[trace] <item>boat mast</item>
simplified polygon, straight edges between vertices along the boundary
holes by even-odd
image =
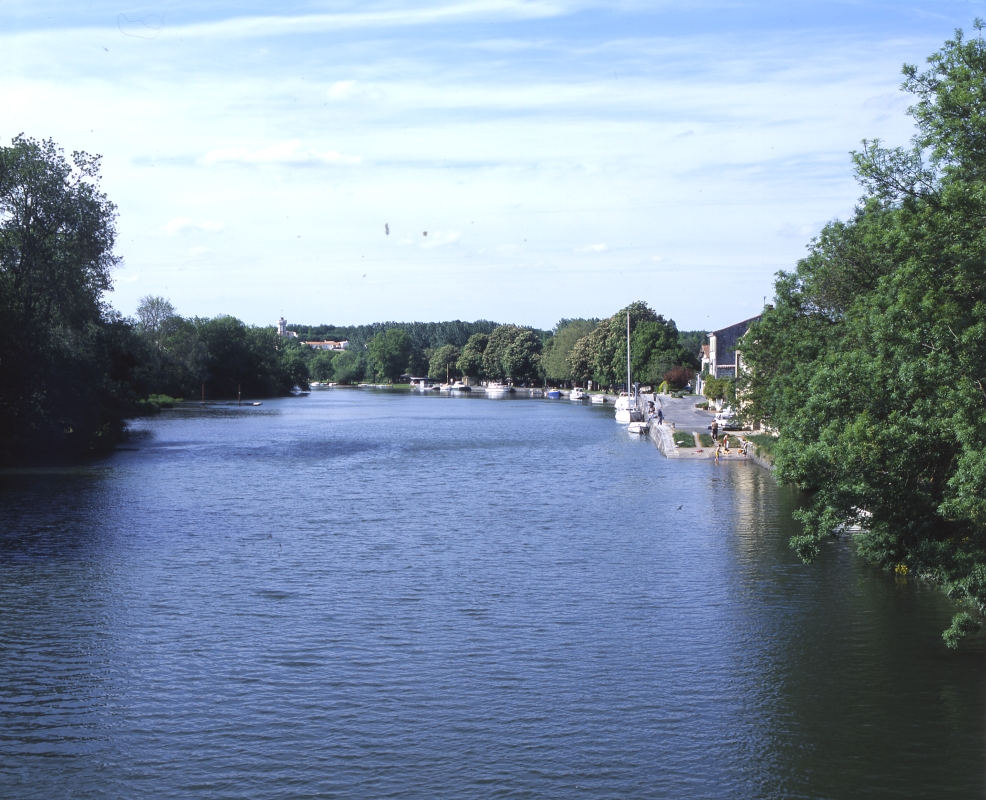
[[[630,348],[630,315],[628,310],[627,313],[627,388],[628,402],[632,391],[631,386],[631,371]]]

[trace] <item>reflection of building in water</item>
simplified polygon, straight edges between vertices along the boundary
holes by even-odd
[[[287,321],[282,315],[277,322],[277,332],[279,336],[285,336],[297,338],[298,334],[293,331],[289,331],[286,329]]]

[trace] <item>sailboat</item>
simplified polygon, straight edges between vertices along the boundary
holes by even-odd
[[[615,403],[615,417],[617,422],[624,424],[643,421],[643,412],[639,409],[636,397],[633,391],[631,380],[630,337],[630,315],[628,310],[627,315],[627,392],[621,392]]]

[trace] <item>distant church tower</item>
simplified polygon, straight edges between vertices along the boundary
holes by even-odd
[[[277,326],[278,335],[283,337],[287,335],[286,327],[287,321],[283,316],[278,319]]]

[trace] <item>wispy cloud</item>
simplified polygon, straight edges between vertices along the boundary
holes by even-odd
[[[473,1],[421,7],[351,13],[336,13],[289,16],[281,15],[241,17],[219,21],[166,28],[167,35],[172,38],[230,38],[263,37],[291,34],[311,34],[350,29],[400,27],[488,20],[529,20],[556,17],[569,13],[568,4],[563,2],[544,2],[540,0],[471,0]]]
[[[333,100],[342,99],[351,94],[355,85],[355,81],[351,80],[345,81],[338,81],[332,84],[327,93],[328,97]]]
[[[345,154],[335,151],[320,151],[313,149],[302,149],[300,140],[292,140],[286,142],[274,144],[266,148],[252,151],[245,147],[239,147],[211,150],[200,159],[200,163],[207,165],[232,162],[251,164],[356,164],[361,162],[361,156]]]
[[[584,246],[576,249],[575,252],[587,253],[594,252],[598,253],[607,251],[610,248],[604,243],[598,243]]]

